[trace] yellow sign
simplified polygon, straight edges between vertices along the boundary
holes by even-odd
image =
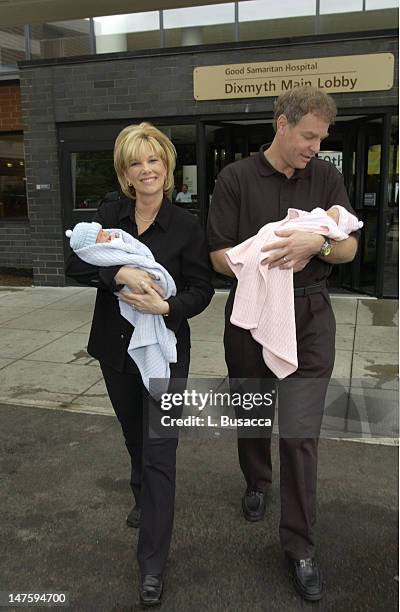
[[[198,67],[194,69],[194,99],[199,100],[206,100],[265,97],[277,96],[284,92],[300,86],[313,86],[329,93],[387,90],[393,87],[394,57],[392,53],[380,53],[378,54],[356,55],[295,60],[286,60],[275,62],[262,62]]]

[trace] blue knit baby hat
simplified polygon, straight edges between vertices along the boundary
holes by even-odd
[[[95,222],[80,222],[75,226],[73,230],[66,230],[65,234],[70,240],[70,244],[71,248],[75,251],[82,248],[95,244],[97,236],[102,227],[99,223]]]

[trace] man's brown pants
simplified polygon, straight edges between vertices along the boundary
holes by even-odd
[[[327,388],[334,364],[336,325],[327,290],[325,288],[321,293],[295,298],[295,309],[298,355],[298,369],[293,375],[278,383],[278,405],[280,473],[281,517],[279,530],[281,544],[284,550],[290,557],[299,559],[313,557],[315,552],[315,537],[318,442]],[[224,341],[226,362],[230,379],[256,379],[258,387],[263,378],[268,389],[274,376],[267,367],[262,356],[262,346],[253,340],[250,332],[234,326],[229,321],[233,300],[232,294],[227,301]],[[238,437],[239,462],[248,486],[263,491],[272,483],[271,436],[260,437],[257,430],[257,437]]]

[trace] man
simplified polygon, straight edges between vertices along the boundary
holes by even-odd
[[[176,199],[176,203],[191,203],[192,201],[192,194],[188,189],[188,185],[183,183],[182,187],[182,191],[177,194]]]
[[[322,594],[322,578],[315,558],[315,540],[317,465],[317,447],[327,387],[333,369],[335,353],[335,321],[326,286],[332,265],[352,261],[357,251],[357,237],[353,234],[341,242],[331,241],[322,235],[300,231],[275,231],[279,239],[264,245],[262,249],[268,257],[265,262],[270,268],[293,269],[298,365],[298,370],[279,385],[278,406],[279,423],[281,518],[279,530],[281,543],[293,573],[296,589],[307,600],[319,600]],[[210,210],[208,231],[211,260],[215,271],[233,277],[225,257],[226,251],[253,236],[266,224],[284,219],[289,207],[309,211],[318,206],[326,210],[336,203],[352,211],[341,175],[331,163],[316,158],[322,140],[328,136],[328,127],[335,121],[336,107],[332,98],[314,88],[304,86],[285,93],[276,100],[274,119],[275,136],[271,144],[263,145],[258,154],[231,164],[223,169],[217,180]],[[244,517],[251,521],[261,520],[265,515],[266,494],[272,478],[270,437],[257,437],[238,437],[239,462],[248,486],[242,501]],[[254,341],[249,331],[235,326],[230,321],[236,286],[234,282],[227,304],[224,340],[226,361],[230,379],[270,379],[275,377],[263,361],[261,345]]]

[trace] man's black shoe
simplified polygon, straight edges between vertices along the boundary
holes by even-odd
[[[244,516],[248,521],[255,522],[264,519],[266,506],[265,493],[248,487],[242,499],[242,507]]]
[[[140,587],[140,600],[143,605],[148,607],[153,606],[159,605],[161,603],[161,599],[163,587],[163,581],[161,575],[156,575],[146,574],[142,579]]]
[[[309,558],[297,560],[287,557],[293,576],[295,587],[299,594],[305,599],[311,601],[316,601],[322,598],[322,576],[317,564],[313,558]]]
[[[141,512],[141,508],[136,505],[135,505],[130,512],[127,517],[126,521],[128,526],[134,528],[138,528],[140,525]]]

